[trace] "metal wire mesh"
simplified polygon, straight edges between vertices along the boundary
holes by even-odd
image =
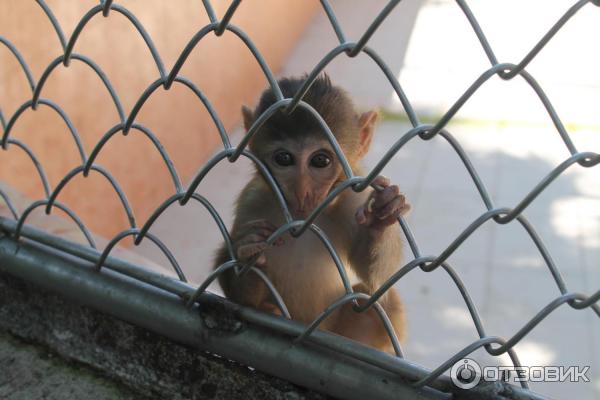
[[[83,15],[68,40],[48,5],[42,0],[37,0],[55,30],[64,52],[48,65],[37,82],[18,49],[8,40],[0,36],[0,42],[9,49],[18,61],[31,89],[32,98],[21,105],[7,120],[0,110],[0,121],[3,127],[2,150],[21,148],[32,161],[43,186],[45,198],[35,201],[19,215],[7,194],[0,190],[0,196],[11,211],[14,221],[0,217],[1,227],[17,239],[21,236],[37,238],[26,226],[28,217],[33,210],[43,206],[48,215],[55,206],[65,212],[77,225],[93,249],[97,249],[92,235],[75,213],[55,199],[73,178],[79,175],[86,177],[93,171],[105,177],[117,194],[128,217],[130,228],[114,236],[103,250],[87,252],[63,246],[62,250],[87,258],[96,253],[96,269],[101,270],[114,247],[124,238],[132,236],[137,246],[147,237],[164,253],[180,280],[186,282],[186,277],[169,248],[150,232],[152,225],[163,212],[176,202],[183,206],[191,200],[201,203],[212,216],[228,248],[231,260],[220,266],[198,287],[194,295],[188,298],[175,288],[163,284],[161,288],[179,295],[191,307],[214,279],[227,270],[233,268],[240,273],[250,270],[259,275],[266,283],[284,316],[290,318],[286,306],[267,276],[251,265],[239,265],[226,227],[219,214],[207,199],[195,191],[211,169],[224,160],[235,162],[241,155],[252,161],[268,183],[278,199],[286,221],[267,241],[271,244],[288,231],[296,237],[302,234],[316,234],[337,266],[347,293],[331,305],[296,338],[297,343],[313,339],[313,332],[325,318],[337,308],[356,299],[366,300],[359,312],[374,306],[388,331],[398,357],[403,357],[401,348],[385,313],[376,301],[394,284],[416,267],[427,273],[442,267],[460,292],[480,339],[461,349],[437,368],[419,379],[408,377],[414,387],[440,387],[435,383],[454,363],[482,347],[492,356],[508,353],[515,367],[520,365],[514,346],[557,308],[565,304],[575,309],[591,308],[600,318],[600,290],[588,295],[570,292],[551,256],[534,228],[521,213],[559,176],[576,163],[586,169],[600,164],[600,154],[578,150],[542,88],[526,70],[528,65],[569,19],[589,3],[600,7],[600,0],[577,0],[519,63],[499,63],[477,20],[464,0],[456,1],[470,24],[491,64],[435,124],[422,124],[400,84],[385,62],[368,44],[372,35],[401,0],[391,0],[357,41],[348,40],[328,0],[320,0],[339,42],[308,74],[300,90],[291,98],[284,98],[273,73],[249,37],[230,21],[242,0],[233,0],[224,16],[219,20],[208,0],[201,2],[211,22],[193,36],[180,54],[171,71],[166,70],[150,36],[132,13],[122,6],[109,0],[102,1]],[[401,267],[371,296],[353,293],[345,268],[330,240],[313,222],[329,203],[344,190],[362,191],[367,188],[393,157],[410,141],[417,138],[426,141],[436,136],[442,136],[460,157],[481,197],[485,210],[438,255],[423,255],[406,221],[400,218],[399,222],[413,254],[413,259]],[[519,76],[532,88],[545,108],[564,144],[571,155],[549,173],[513,208],[496,207],[472,163],[458,141],[445,127],[464,104],[494,74],[507,81]],[[498,224],[517,222],[527,233],[543,258],[558,288],[557,296],[508,339],[488,335],[480,318],[479,313],[459,275],[446,261],[473,233],[490,220]],[[413,127],[403,134],[365,177],[355,176],[334,136],[322,118],[303,98],[313,82],[332,60],[343,55],[351,58],[363,52],[377,65],[390,83]],[[325,136],[341,161],[346,178],[305,220],[294,220],[275,181],[261,161],[246,150],[249,140],[276,111],[283,109],[289,112],[298,107],[308,110],[319,123]],[[209,34],[221,35],[226,31],[233,33],[247,46],[262,70],[277,101],[256,119],[238,146],[233,147],[218,114],[200,88],[179,73],[186,60],[201,40]],[[200,169],[187,187],[183,185],[169,155],[151,130],[136,122],[136,116],[158,87],[168,90],[174,83],[185,86],[197,96],[206,108],[219,133],[223,148]],[[116,12],[127,18],[143,39],[154,60],[158,73],[156,81],[149,85],[127,115],[119,99],[110,81],[94,61],[73,51],[78,39],[89,21],[99,14],[107,17]],[[133,129],[146,136],[160,154],[173,182],[174,194],[163,202],[142,225],[137,222],[126,195],[110,172],[94,162],[106,144],[118,133],[126,135]],[[46,81],[58,65],[68,66],[73,59],[89,66],[101,80],[109,93],[119,116],[119,122],[103,136],[88,155],[84,148],[78,131],[59,105],[41,96]],[[25,111],[41,106],[54,110],[66,123],[81,158],[81,164],[66,174],[54,189],[50,186],[43,167],[32,150],[24,143],[11,137],[12,128]],[[143,273],[125,269],[121,271],[147,283],[159,284]],[[394,370],[382,360],[379,365]],[[278,325],[269,328],[284,330]]]

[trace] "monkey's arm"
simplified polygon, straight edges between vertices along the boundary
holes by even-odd
[[[390,186],[388,178],[378,177],[373,182],[385,188],[380,192],[372,192],[356,212],[355,217],[357,227],[352,242],[349,259],[351,265],[363,283],[355,286],[354,290],[371,295],[388,279],[393,275],[400,266],[402,259],[402,245],[397,218],[407,212],[411,208],[400,193],[397,186]],[[369,332],[370,338],[362,341],[379,348],[391,352],[391,343],[381,321],[372,308],[360,314],[356,314],[349,305],[345,309],[338,325],[341,333],[352,338],[359,331]],[[384,295],[378,299],[391,321],[399,340],[403,340],[405,336],[405,325],[403,305],[394,287],[388,289]],[[370,329],[354,328],[354,323],[348,325],[348,321],[362,321],[363,325],[369,325]],[[349,331],[348,326],[352,327]]]
[[[394,225],[381,229],[370,229],[366,227],[359,227],[354,239],[350,254],[350,263],[357,274],[367,287],[370,292],[377,290],[400,266],[402,254],[402,245],[400,237],[399,227]]]
[[[405,214],[410,208],[403,195],[400,194],[398,186],[390,185],[389,179],[380,176],[373,180],[375,184],[383,187],[383,191],[373,191],[363,204],[359,206],[354,217],[357,225],[350,253],[350,262],[358,275],[371,291],[375,290],[391,276],[399,266],[402,258],[402,245],[400,237],[400,229],[397,222],[398,217]]]
[[[257,277],[255,279],[255,274],[247,274],[242,277],[237,277],[234,268],[230,268],[219,275],[219,283],[226,297],[237,303],[257,307],[262,297],[263,297],[260,288],[257,282],[253,282]],[[215,269],[226,262],[231,260],[226,244],[224,242],[217,251],[215,259],[214,268]],[[257,291],[251,291],[247,289],[253,285],[259,288]]]
[[[267,261],[265,255],[260,253],[267,248],[266,239],[276,230],[275,226],[265,219],[261,210],[265,210],[263,204],[269,199],[269,192],[265,193],[261,178],[255,176],[242,191],[237,201],[233,226],[230,232],[234,255],[240,263],[239,267],[248,262],[258,254],[261,254],[255,263],[255,267],[265,270]],[[268,310],[272,308],[268,301],[270,294],[262,279],[253,271],[249,271],[242,276],[237,275],[234,268],[230,268],[219,276],[219,282],[226,297],[240,304]],[[216,253],[214,270],[231,259],[229,250],[224,242]]]

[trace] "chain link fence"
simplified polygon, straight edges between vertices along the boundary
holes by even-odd
[[[83,16],[68,39],[57,20],[44,0],[37,0],[53,27],[64,51],[48,65],[37,81],[16,46],[0,35],[0,41],[17,59],[33,95],[10,116],[0,115],[3,132],[1,144],[4,151],[23,150],[36,168],[37,175],[23,179],[40,179],[45,195],[19,214],[7,193],[0,190],[0,195],[12,214],[13,219],[0,217],[0,228],[14,241],[25,238],[92,262],[98,272],[110,269],[174,294],[190,309],[198,308],[209,284],[226,270],[233,269],[239,274],[252,270],[263,278],[284,316],[289,317],[286,306],[276,289],[260,271],[251,265],[238,265],[226,225],[212,204],[196,190],[211,169],[225,160],[232,163],[244,156],[252,161],[275,193],[287,222],[268,239],[269,244],[288,232],[295,237],[304,234],[316,234],[336,264],[347,292],[308,327],[300,327],[292,321],[246,310],[239,315],[247,321],[293,338],[293,345],[301,349],[310,342],[395,374],[405,385],[422,393],[453,394],[458,397],[461,391],[451,385],[446,373],[458,361],[483,347],[493,357],[507,353],[516,368],[521,364],[513,347],[558,307],[567,306],[577,310],[590,308],[600,318],[600,290],[590,294],[572,293],[568,288],[544,243],[522,213],[554,180],[571,167],[591,168],[600,164],[600,154],[578,150],[542,88],[527,71],[527,66],[572,16],[593,6],[600,6],[599,0],[580,0],[568,9],[523,59],[516,63],[500,63],[478,22],[465,1],[456,0],[491,64],[435,124],[422,124],[394,74],[379,55],[368,44],[371,37],[400,1],[390,1],[356,42],[348,39],[327,0],[320,1],[339,42],[308,74],[301,89],[291,98],[284,98],[274,75],[249,36],[230,22],[242,0],[233,0],[221,19],[217,16],[209,0],[199,2],[199,12],[205,11],[211,21],[190,39],[170,71],[166,70],[161,57],[144,27],[127,8],[108,0],[102,1]],[[331,242],[313,222],[329,203],[344,190],[362,191],[367,188],[393,157],[411,140],[427,141],[436,136],[444,138],[459,156],[481,198],[483,212],[438,255],[422,254],[407,222],[400,217],[399,223],[414,256],[371,296],[353,293],[345,268]],[[504,80],[523,79],[536,94],[546,110],[570,155],[550,172],[514,207],[497,207],[461,144],[445,127],[470,97],[487,81],[496,75]],[[541,255],[557,286],[557,296],[509,338],[489,336],[480,318],[478,311],[458,273],[447,261],[450,255],[488,220],[500,224],[517,223],[525,230]],[[401,103],[413,129],[404,132],[366,176],[355,176],[328,126],[313,108],[303,101],[303,97],[319,74],[337,57],[354,57],[361,53],[369,57],[386,77]],[[393,285],[411,271],[429,272],[442,268],[461,294],[480,339],[461,349],[431,372],[407,361],[389,323],[377,301]],[[274,113],[282,109],[290,112],[298,107],[308,110],[319,123],[325,136],[341,161],[346,178],[305,220],[294,220],[276,183],[266,167],[247,148],[248,141]],[[237,146],[233,146],[217,112],[199,86],[179,73],[188,57],[207,34],[221,35],[226,31],[232,33],[247,46],[262,70],[277,101],[257,119]],[[168,153],[150,129],[136,122],[136,117],[144,105],[158,88],[169,90],[174,84],[187,87],[204,105],[219,132],[223,148],[202,167],[187,186],[183,184]],[[156,65],[157,79],[147,88],[127,115],[109,79],[92,59],[74,51],[79,37],[90,20],[102,16],[108,18],[116,12],[128,19],[143,39]],[[186,284],[185,274],[168,247],[151,232],[152,224],[173,204],[183,205],[198,201],[210,213],[228,248],[231,260],[220,266],[197,288]],[[172,180],[174,192],[142,223],[136,219],[125,193],[110,172],[95,162],[105,145],[117,134],[129,135],[133,130],[147,137],[161,156]],[[42,96],[45,83],[58,65],[69,66],[73,60],[85,64],[94,71],[112,98],[119,120],[96,144],[89,154],[85,150],[79,133],[61,106]],[[44,168],[27,144],[10,136],[15,124],[26,110],[49,107],[65,121],[81,159],[81,164],[72,170],[53,188],[49,183]],[[87,177],[90,173],[103,175],[119,197],[131,227],[113,237],[104,248],[98,248],[91,233],[74,211],[57,200],[60,193],[77,176]],[[335,339],[316,330],[324,319],[337,308],[357,299],[367,300],[357,311],[376,307],[394,345],[395,358]],[[116,245],[126,237],[133,237],[136,246],[145,239],[151,241],[164,253],[181,283],[163,277],[109,256]],[[43,208],[48,215],[56,207],[66,213],[79,228],[90,246],[84,247],[41,232],[27,225],[28,217],[37,208]],[[538,398],[523,381],[520,388],[500,382],[492,387],[473,389],[472,394],[497,398]]]

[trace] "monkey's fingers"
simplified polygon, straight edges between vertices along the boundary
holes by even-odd
[[[371,210],[376,214],[389,203],[400,194],[399,186],[395,185],[385,187],[385,189],[379,192],[374,192],[372,196],[372,203]]]
[[[236,241],[236,244],[239,246],[247,244],[251,244],[260,243],[264,242],[266,245],[266,239],[267,239],[269,235],[264,235],[257,233],[251,233],[247,235]]]
[[[377,219],[384,219],[397,212],[406,205],[405,195],[397,195],[385,204],[374,211],[375,215]]]
[[[410,203],[406,202],[405,202],[398,211],[398,213],[397,217],[406,215],[411,209],[411,207]]]
[[[390,179],[382,175],[378,175],[371,183],[379,186],[386,187],[390,185]]]
[[[379,176],[375,179],[379,184],[386,185],[382,191],[378,191],[374,190],[370,195],[364,206],[359,208],[355,216],[358,223],[361,224],[370,224],[374,217],[380,214],[382,208],[399,195],[399,189],[397,185],[389,186],[389,179],[383,176]]]
[[[261,253],[257,260],[256,259],[255,265],[262,267],[266,266],[266,257],[264,253]]]
[[[269,245],[265,242],[260,242],[256,243],[251,243],[240,245],[237,249],[236,253],[238,258],[243,261],[247,261],[249,260],[258,254],[261,253],[257,261],[256,260],[256,265],[263,266],[266,262],[266,258],[263,252]]]
[[[253,241],[259,241],[259,239],[265,240],[275,232],[266,228],[252,228],[254,229],[249,229],[243,232],[238,233],[236,236],[237,241],[244,240],[250,237],[256,238]]]
[[[262,239],[266,241],[277,229],[275,225],[266,220],[262,219],[263,220],[256,220],[250,221],[244,224],[240,229],[237,238],[241,238],[245,239],[250,236],[254,237],[254,241],[258,241],[254,235],[259,235]],[[273,243],[274,245],[279,246],[283,245],[285,243],[283,237],[278,237]]]
[[[375,214],[376,217],[379,221],[379,223],[385,226],[388,226],[396,223],[397,218],[407,213],[410,209],[410,205],[406,201],[404,195],[400,195],[396,197],[382,208]]]
[[[239,236],[243,236],[246,234],[256,230],[262,230],[270,232],[269,235],[274,232],[277,228],[274,224],[264,219],[257,220],[252,220],[245,223],[237,230],[241,233]]]
[[[369,220],[368,215],[369,213],[367,209],[369,208],[368,204],[363,206],[359,207],[355,214],[355,218],[358,224],[362,225],[366,224]]]
[[[241,226],[244,227],[261,227],[265,228],[274,229],[273,230],[277,228],[274,224],[265,219],[255,219],[257,220],[252,220],[248,221]]]

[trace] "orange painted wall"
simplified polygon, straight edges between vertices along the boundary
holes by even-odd
[[[248,50],[236,36],[227,32],[220,37],[210,34],[195,48],[180,73],[190,79],[203,91],[219,114],[228,132],[239,124],[241,104],[254,102],[267,83],[258,65]],[[170,155],[185,186],[210,155],[221,145],[217,130],[202,104],[187,88],[176,84],[167,92],[160,87],[144,106],[136,120],[154,132]],[[107,19],[98,14],[90,21],[76,43],[74,51],[93,59],[104,71],[116,90],[127,114],[147,86],[160,76],[147,47],[131,23],[122,15],[112,11]],[[176,191],[159,154],[145,137],[133,130],[126,138],[120,134],[105,146],[96,162],[111,172],[121,185],[131,204],[139,224],[143,223],[158,204]],[[102,135],[120,121],[108,92],[90,68],[74,59],[68,68],[58,66],[45,84],[41,95],[60,105],[68,115],[81,136],[85,151],[89,154]],[[243,0],[231,22],[245,31],[261,52],[270,68],[276,73],[318,8],[318,1]],[[209,21],[200,0],[121,0],[114,2],[133,12],[152,38],[168,72],[191,37]],[[51,61],[62,54],[62,48],[49,20],[35,1],[3,0],[0,4],[0,34],[16,46],[29,66],[36,82]],[[53,189],[67,172],[82,164],[73,140],[63,121],[47,107],[41,106],[36,110],[27,109],[14,125],[11,136],[28,144],[40,159]],[[109,237],[128,227],[127,219],[117,197],[106,180],[93,172],[87,180],[78,175],[57,198],[72,208],[93,231]],[[19,106],[31,98],[31,90],[16,60],[7,48],[0,45],[0,109],[7,121]],[[42,199],[44,194],[32,164],[22,151],[11,145],[7,151],[0,151],[0,180],[18,188],[31,198]],[[88,0],[83,1],[48,0],[47,4],[55,14],[68,39],[82,16],[99,2]],[[213,0],[217,16],[223,15],[230,1]]]

